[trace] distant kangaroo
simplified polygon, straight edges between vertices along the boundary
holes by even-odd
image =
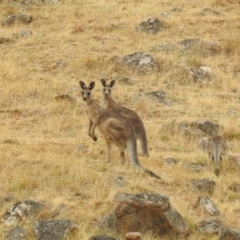
[[[201,139],[198,143],[198,147],[203,151],[208,153],[209,161],[211,158],[214,164],[214,172],[216,176],[219,176],[220,170],[219,166],[219,162],[222,161],[223,157],[226,156],[229,146],[226,140],[222,137],[218,135],[213,135],[215,136],[206,137]]]
[[[141,145],[142,155],[147,157],[149,156],[148,151],[147,137],[144,125],[140,117],[133,111],[127,108],[122,106],[114,101],[111,96],[111,89],[114,85],[116,80],[112,80],[108,85],[105,79],[101,79],[101,82],[103,86],[103,106],[108,109],[112,110],[119,113],[126,118],[131,122],[135,130],[136,134],[136,138],[140,141]]]
[[[97,127],[99,131],[103,136],[107,145],[108,151],[108,162],[111,162],[111,147],[114,143],[120,150],[120,154],[122,163],[125,163],[125,156],[124,152],[127,148],[129,152],[130,157],[130,161],[133,167],[140,169],[152,177],[159,179],[161,178],[149,170],[141,166],[138,159],[137,154],[137,149],[136,138],[134,129],[132,125],[126,118],[119,114],[110,110],[105,109],[100,106],[93,100],[92,95],[92,90],[95,86],[95,82],[91,82],[88,87],[87,87],[83,81],[80,81],[79,83],[82,90],[82,97],[86,104],[85,109],[89,119],[89,126],[88,133],[91,138],[95,141],[97,141],[97,138],[95,134],[95,128]]]

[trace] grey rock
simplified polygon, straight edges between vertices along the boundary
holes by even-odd
[[[195,171],[197,172],[201,171],[206,170],[206,168],[203,164],[197,163],[184,163],[184,166],[191,171]]]
[[[32,37],[33,34],[31,30],[22,30],[17,33],[13,35],[15,36],[13,37],[18,38],[28,38]]]
[[[221,48],[217,43],[210,41],[203,40],[196,38],[189,38],[191,39],[186,39],[179,41],[175,43],[162,43],[157,45],[152,48],[152,50],[157,51],[171,52],[172,51],[179,51],[180,53],[184,53],[188,51],[190,51],[203,56],[211,56],[221,52]]]
[[[177,42],[177,47],[178,45],[179,50],[184,51],[185,51],[192,48],[192,47],[197,46],[200,42],[202,40],[198,39],[192,38],[194,39],[187,39]]]
[[[26,236],[27,234],[25,229],[19,226],[12,228],[11,230],[7,231],[5,238],[7,240],[22,240],[26,239]]]
[[[199,137],[216,135],[222,127],[220,127],[218,123],[208,120],[196,120],[198,121],[188,122],[181,122],[177,123],[177,127],[179,131],[180,132],[184,135],[187,136],[192,136]],[[169,126],[172,127],[174,126]]]
[[[208,120],[199,120],[191,123],[191,127],[193,127],[197,128],[203,132],[204,134],[212,136],[212,135],[216,135],[220,129],[220,126],[216,123],[212,121]]]
[[[218,11],[208,8],[205,8],[199,13],[204,16],[209,15],[224,16],[226,16],[224,14]]]
[[[217,234],[221,232],[222,228],[222,223],[218,220],[212,219],[209,219],[201,221],[197,224],[197,228],[200,233],[205,234]]]
[[[163,28],[164,30],[165,24],[158,19],[159,18],[148,17],[137,26],[136,29],[137,32],[141,32],[155,34],[162,30]]]
[[[2,22],[2,26],[9,26],[15,23],[15,22],[19,23],[28,24],[32,22],[32,16],[30,15],[22,14],[19,14],[15,15],[10,15],[3,21]]]
[[[34,218],[35,216],[45,209],[45,205],[35,200],[26,200],[26,201],[15,203],[2,217],[2,223],[3,223],[7,226],[11,226],[16,224],[21,221]]]
[[[197,192],[204,193],[209,193],[207,194],[212,195],[215,189],[216,184],[213,180],[207,179],[201,179],[199,180],[192,180],[189,184],[190,189]]]
[[[168,165],[171,166],[176,165],[179,161],[179,160],[171,156],[165,156],[167,157],[163,157],[164,162]]]
[[[119,187],[122,187],[126,185],[126,183],[123,177],[121,176],[117,176],[114,181],[114,184]]]
[[[193,67],[195,68],[189,68],[187,69],[189,73],[191,78],[196,82],[204,84],[209,84],[211,79],[211,75],[207,72],[200,68]]]
[[[51,220],[35,221],[34,224],[34,231],[36,236],[38,240],[44,240],[48,239],[55,240],[64,240],[68,234],[77,230],[78,228],[77,224],[69,220],[66,220],[62,219],[60,220]]]
[[[220,214],[220,212],[212,201],[211,199],[206,196],[200,196],[198,199],[196,204],[195,205],[196,209],[197,208],[201,207],[200,208],[204,209],[204,211],[208,213],[212,216],[219,216]]]
[[[165,101],[166,93],[164,91],[158,90],[160,91],[156,91],[146,92],[146,95],[148,95],[152,97],[158,101],[161,102]]]
[[[147,53],[143,52],[139,52],[124,56],[121,61],[128,66],[134,70],[136,70],[142,73],[145,73],[153,71],[157,69],[157,66],[156,61],[154,58],[154,57]]]
[[[221,234],[219,240],[240,240],[240,229],[224,228],[223,228],[221,232]]]

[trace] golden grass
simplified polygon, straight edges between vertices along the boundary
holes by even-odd
[[[60,217],[73,220],[79,224],[79,231],[70,239],[86,239],[95,234],[107,234],[118,237],[116,232],[96,228],[94,224],[98,218],[112,211],[115,206],[113,199],[116,194],[122,192],[134,193],[147,192],[166,194],[174,207],[181,213],[193,232],[188,239],[206,239],[198,233],[195,227],[198,221],[209,217],[191,208],[196,202],[199,194],[191,192],[187,186],[191,179],[212,178],[217,184],[216,190],[211,198],[223,214],[219,218],[224,224],[234,228],[239,227],[239,216],[233,211],[239,209],[239,193],[235,193],[228,188],[234,182],[240,182],[239,166],[228,163],[218,179],[213,173],[212,166],[204,172],[196,173],[184,168],[184,162],[200,162],[207,165],[207,156],[196,149],[196,139],[186,139],[176,131],[170,128],[164,131],[163,127],[179,121],[194,121],[200,119],[208,119],[216,121],[225,128],[221,132],[229,139],[233,152],[239,152],[239,109],[238,83],[239,49],[239,1],[220,0],[212,1],[194,1],[179,0],[175,1],[135,0],[92,0],[82,1],[72,0],[59,4],[35,6],[25,12],[33,16],[33,22],[27,26],[19,24],[8,27],[0,28],[0,37],[10,37],[15,33],[23,29],[33,30],[33,37],[0,44],[0,129],[0,179],[1,197],[14,196],[17,201],[33,198],[48,203],[51,209],[39,218],[46,218],[61,202],[67,206]],[[80,95],[79,80],[87,82],[95,81],[94,98],[101,102],[101,87],[100,80],[102,76],[117,77],[126,76],[138,80],[133,85],[117,82],[113,94],[116,101],[138,112],[145,124],[149,141],[150,158],[140,158],[142,165],[154,171],[162,177],[161,181],[150,178],[130,167],[121,165],[118,151],[114,148],[114,163],[106,164],[106,147],[103,138],[98,134],[98,142],[93,142],[87,135],[88,121]],[[174,43],[187,38],[197,38],[213,41],[221,46],[221,52],[217,52],[215,56],[202,57],[194,52],[182,55],[174,52],[168,54],[150,50],[156,45],[162,43]],[[153,55],[158,63],[158,72],[147,75],[140,75],[121,66],[117,66],[110,60],[115,56],[122,56],[142,50]],[[173,14],[162,20],[167,23],[167,29],[154,36],[135,32],[135,27],[148,16],[157,17],[175,7],[181,8],[182,12]],[[210,66],[213,72],[212,85],[199,86],[189,82],[179,68],[182,63],[187,63],[189,67]],[[166,106],[138,93],[142,90],[146,91],[163,90],[173,105]],[[2,4],[0,10],[2,20],[9,14],[20,13],[18,9]],[[66,102],[57,102],[54,97],[60,94],[68,94],[77,99],[77,104]],[[170,155],[181,160],[174,168],[164,165],[162,157]],[[199,15],[200,11],[207,7],[223,12],[225,16]],[[117,185],[114,180],[121,175],[126,182],[124,186]],[[0,213],[2,214],[10,207],[11,203],[2,203]],[[1,225],[0,239],[3,239],[5,228]],[[56,65],[59,60],[63,61],[67,65]],[[144,239],[148,240],[153,239],[148,233]],[[166,83],[174,84],[172,88],[168,89]],[[206,238],[214,240],[216,236]],[[26,224],[30,233],[32,229]]]

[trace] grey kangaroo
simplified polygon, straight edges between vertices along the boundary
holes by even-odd
[[[140,165],[139,160],[137,154],[137,147],[135,133],[134,129],[132,125],[126,118],[119,114],[113,111],[103,108],[94,101],[92,97],[92,90],[95,86],[95,82],[91,82],[88,87],[87,87],[83,81],[80,81],[79,83],[82,90],[82,97],[85,102],[85,108],[87,115],[89,119],[89,124],[88,133],[91,138],[95,141],[97,141],[97,137],[95,134],[95,128],[97,127],[99,131],[103,136],[105,140],[107,146],[108,152],[108,162],[111,162],[111,147],[114,143],[120,150],[120,155],[122,163],[125,163],[125,157],[124,150],[128,149],[130,157],[130,161],[133,167],[142,170],[149,175],[158,179],[162,179],[154,173]]]
[[[142,120],[141,119],[135,112],[127,108],[122,106],[114,101],[111,96],[111,90],[112,88],[115,84],[115,80],[110,81],[108,85],[105,79],[101,79],[101,81],[103,88],[103,106],[108,109],[112,110],[119,113],[126,118],[131,122],[135,130],[136,134],[136,138],[140,141],[142,153],[142,155],[147,157],[149,156],[148,151],[147,137],[146,134],[145,127]]]
[[[203,151],[208,153],[208,163],[211,158],[214,164],[214,172],[216,176],[219,176],[220,172],[219,162],[222,161],[223,157],[225,157],[229,149],[229,145],[226,140],[222,137],[218,135],[213,135],[215,136],[206,137],[201,139],[198,143],[198,147]]]

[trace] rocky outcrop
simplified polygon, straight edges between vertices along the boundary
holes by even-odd
[[[112,217],[108,219],[108,223],[110,219],[114,220],[114,224],[111,220],[111,227],[114,227],[124,235],[129,232],[146,232],[150,231],[156,235],[169,235],[174,234],[186,236],[189,232],[188,227],[183,218],[171,205],[168,197],[160,194],[149,194],[151,193],[132,194],[123,193],[115,196],[115,200],[118,204],[115,210],[114,214],[111,214]]]

